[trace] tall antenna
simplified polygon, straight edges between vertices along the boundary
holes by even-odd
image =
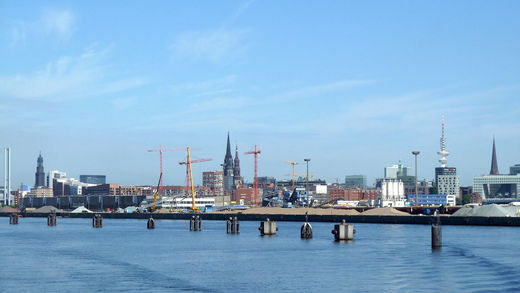
[[[441,167],[446,167],[447,161],[448,161],[447,157],[449,154],[448,150],[447,152],[446,150],[446,146],[445,127],[445,123],[444,114],[441,121],[441,128],[440,147],[440,151],[436,153],[440,156],[439,162],[441,165]]]

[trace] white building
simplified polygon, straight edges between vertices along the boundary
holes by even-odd
[[[438,194],[444,194],[448,195],[455,196],[455,198],[460,198],[460,184],[458,175],[440,175],[438,176],[437,177],[437,184]]]
[[[411,176],[411,172],[409,167],[407,167],[403,166],[400,162],[397,164],[389,167],[385,167],[384,170],[384,177],[387,178],[391,178],[395,179],[402,176]]]
[[[489,202],[506,203],[520,200],[519,194],[520,186],[520,174],[515,175],[487,175],[475,177],[473,179],[473,192],[479,193],[483,201]]]
[[[395,179],[383,179],[381,187],[381,192],[379,202],[381,207],[403,207],[405,202],[405,193],[404,184],[401,180]]]

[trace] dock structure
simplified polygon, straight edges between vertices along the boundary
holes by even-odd
[[[57,217],[55,213],[52,213],[48,215],[47,220],[47,225],[50,226],[56,226],[57,224]]]
[[[190,220],[190,231],[201,231],[202,229],[202,220],[199,215],[195,216],[192,216]]]
[[[153,218],[154,217],[150,217],[147,222],[147,229],[155,229],[155,222]]]
[[[259,228],[258,228],[260,232],[261,236],[265,236],[276,235],[278,229],[275,221],[271,221],[268,217],[266,220],[261,222]]]
[[[240,224],[237,218],[238,217],[230,217],[226,222],[226,232],[229,234],[236,234],[240,233]]]
[[[354,238],[354,232],[355,234],[354,226],[351,224],[347,224],[345,220],[343,220],[342,223],[338,224],[335,225],[333,230],[330,232],[334,235],[335,241],[346,241],[353,240]]]
[[[99,214],[95,214],[93,218],[92,219],[92,226],[95,228],[102,228],[103,224],[103,217]]]
[[[14,225],[17,224],[18,224],[19,216],[18,214],[11,214],[10,217],[10,224]]]

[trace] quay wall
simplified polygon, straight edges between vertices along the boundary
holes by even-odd
[[[187,213],[160,213],[155,214],[145,213],[95,213],[102,215],[106,219],[147,219],[151,217],[157,220],[188,220],[194,215],[198,215],[204,220],[219,220],[223,221],[235,216],[241,221],[262,221],[268,218],[277,221],[288,221],[301,222],[305,221],[305,215],[263,214],[246,214],[204,213],[199,213],[195,214]],[[395,215],[389,216],[367,215],[308,215],[308,222],[341,222],[343,219],[350,223],[398,224],[414,224],[427,225],[431,224],[434,217],[430,216],[408,215]],[[471,217],[449,216],[440,216],[441,225],[464,225],[487,226],[520,226],[520,217]],[[90,213],[73,213],[63,212],[56,215],[65,218],[92,218],[94,214]],[[48,213],[31,213],[20,213],[25,217],[47,217]],[[8,217],[11,213],[0,213],[0,216]]]

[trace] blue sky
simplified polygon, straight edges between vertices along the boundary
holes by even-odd
[[[330,182],[350,174],[367,174],[370,181],[383,175],[383,168],[400,160],[409,167],[413,165],[412,150],[419,150],[419,178],[431,178],[437,165],[441,115],[446,116],[449,165],[457,167],[463,184],[469,185],[473,176],[489,172],[492,137],[496,136],[500,172],[507,172],[510,165],[519,163],[520,130],[520,2],[514,1],[215,1],[1,1],[0,6],[0,127],[1,147],[12,147],[12,183],[33,184],[38,151],[43,153],[46,171],[57,168],[76,178],[81,174],[106,174],[110,183],[133,184],[155,184],[158,176],[158,155],[145,151],[162,145],[173,148],[189,146],[196,148],[193,157],[215,159],[195,166],[194,173],[222,168],[227,131],[242,153],[257,144],[263,151],[259,163],[259,175],[286,178],[291,168],[284,160],[300,161],[297,172],[304,173],[304,158],[311,157],[310,172]],[[176,163],[184,158],[184,152],[172,152],[165,155],[165,184],[184,184],[184,169]],[[253,158],[240,154],[243,175],[248,182],[252,180]]]

